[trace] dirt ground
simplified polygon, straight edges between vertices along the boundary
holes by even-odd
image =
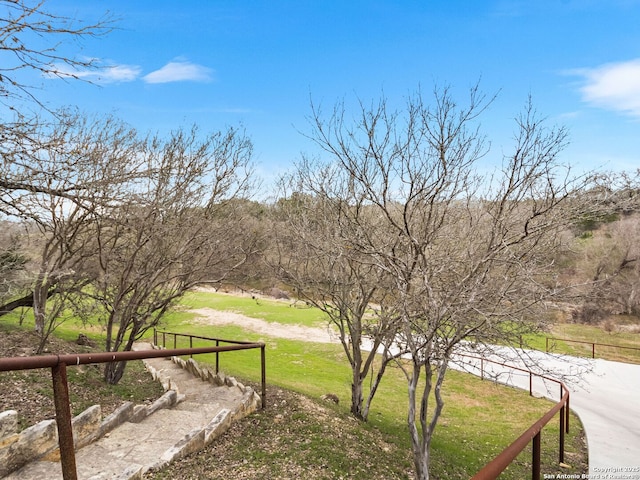
[[[150,375],[139,362],[132,362],[127,370],[118,390],[108,387],[102,380],[102,369],[97,365],[74,366],[68,370],[71,403],[75,414],[95,404],[101,404],[102,413],[105,417],[128,399],[141,403],[150,403],[162,394],[162,387],[156,382],[151,381]],[[0,412],[8,410],[18,410],[20,429],[25,428],[43,420],[54,418],[55,414],[52,389],[51,369],[38,369],[4,372],[0,372]],[[34,346],[39,342],[36,333],[21,330],[12,330],[0,329],[0,357],[26,357],[34,354]],[[94,347],[82,346],[50,336],[45,353],[54,354],[84,353],[101,350],[98,346]]]
[[[218,311],[208,308],[202,308],[189,311],[198,315],[194,320],[195,323],[214,326],[227,325],[236,325],[256,333],[287,339],[320,343],[335,343],[339,341],[337,334],[333,332],[328,328],[324,329],[294,325],[289,325],[257,319],[233,312],[224,311]]]

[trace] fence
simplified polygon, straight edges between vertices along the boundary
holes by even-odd
[[[147,350],[142,351],[110,352],[22,357],[0,358],[0,371],[24,370],[44,368],[51,368],[53,385],[54,402],[59,440],[59,445],[63,480],[77,480],[77,474],[72,426],[72,420],[66,367],[70,366],[146,359],[199,354],[260,348],[261,352],[262,382],[262,408],[266,407],[265,392],[265,343],[232,342],[235,345],[196,348]]]
[[[189,339],[189,348],[193,349],[193,340],[195,339],[215,342],[215,347],[220,347],[220,343],[243,346],[250,345],[258,345],[254,343],[245,341],[230,340],[187,334],[165,331],[161,331],[154,329],[154,344],[160,346],[159,339],[162,338],[162,347],[166,349],[167,340],[167,336],[173,337],[173,348],[177,349],[177,341],[178,337],[185,337]],[[265,347],[263,343],[259,343],[261,346],[261,391],[263,400],[266,396],[266,378],[265,355]],[[220,363],[219,358],[219,352],[215,351],[215,373],[219,374],[219,367]]]
[[[219,352],[261,348],[261,374],[262,408],[266,407],[266,383],[265,344],[228,340],[162,331],[154,330],[154,344],[159,345],[159,336],[162,335],[162,346],[166,347],[167,336],[173,336],[174,349],[167,349],[125,352],[109,352],[88,354],[57,355],[26,357],[0,358],[0,371],[20,370],[42,368],[52,368],[54,401],[58,431],[63,480],[77,480],[69,394],[66,370],[67,365],[80,365],[176,356],[210,353],[216,353],[215,370],[219,372]],[[472,477],[473,480],[485,480],[497,478],[526,447],[532,441],[532,479],[540,479],[541,431],[559,411],[559,462],[564,462],[564,453],[565,433],[569,433],[569,391],[562,382],[521,368],[479,357],[468,355],[457,355],[461,357],[470,358],[480,362],[480,377],[485,378],[485,364],[490,363],[527,373],[529,377],[529,392],[532,396],[532,382],[533,376],[557,383],[560,388],[560,401],[510,445]],[[193,348],[193,339],[215,341],[215,346]],[[178,336],[189,338],[190,348],[176,349]],[[230,345],[221,346],[222,342]]]
[[[548,353],[550,350],[550,341],[560,341],[564,342],[582,344],[591,345],[591,358],[595,359],[596,353],[596,346],[619,349],[624,350],[629,350],[635,353],[636,352],[640,355],[640,347],[623,346],[621,345],[607,344],[592,342],[576,340],[567,339],[554,337],[546,337],[546,342],[545,351]]]
[[[459,357],[469,358],[480,362],[480,378],[485,379],[485,363],[494,364],[514,370],[524,372],[529,375],[529,394],[533,394],[532,382],[533,376],[559,384],[560,400],[544,415],[511,444],[473,476],[471,480],[485,480],[496,479],[526,447],[532,441],[532,479],[539,480],[541,471],[541,431],[559,411],[559,462],[564,463],[564,454],[565,434],[569,432],[569,391],[561,381],[518,367],[476,356],[460,354]]]

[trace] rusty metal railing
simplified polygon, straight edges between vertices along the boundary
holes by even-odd
[[[193,340],[196,339],[215,342],[215,346],[218,347],[223,343],[234,345],[256,345],[258,344],[246,341],[231,340],[188,334],[164,331],[154,329],[154,344],[166,348],[167,340],[167,336],[173,336],[173,348],[177,349],[177,341],[178,337],[187,337],[189,340],[189,348],[193,348]],[[261,388],[263,403],[266,396],[266,378],[265,355],[265,343],[259,343],[261,350]],[[219,352],[215,351],[215,373],[219,374]],[[161,337],[162,339],[162,345],[158,344]]]
[[[497,478],[527,446],[532,441],[532,479],[539,480],[541,471],[541,431],[559,411],[559,464],[564,462],[565,433],[569,433],[569,400],[570,394],[563,382],[544,375],[538,374],[526,369],[480,357],[469,355],[461,354],[457,356],[475,359],[480,361],[480,377],[484,379],[485,363],[491,363],[529,374],[529,394],[533,395],[532,382],[533,376],[559,384],[560,390],[560,399],[551,409],[497,456],[473,476],[471,480],[492,480]]]
[[[0,371],[26,370],[44,368],[51,368],[52,372],[56,421],[58,431],[61,465],[64,480],[77,480],[77,476],[68,383],[66,367],[68,366],[114,362],[199,354],[222,352],[261,348],[262,386],[262,408],[266,407],[265,394],[265,343],[244,343],[236,342],[232,345],[176,349],[165,349],[119,352],[109,352],[21,357],[0,358]]]
[[[584,344],[591,345],[591,358],[595,359],[596,353],[596,346],[607,347],[613,348],[631,350],[640,353],[640,347],[625,346],[621,345],[610,344],[606,344],[594,342],[576,340],[568,339],[553,337],[546,337],[546,342],[545,351],[548,353],[550,350],[549,341],[559,341],[573,343]]]
[[[173,337],[173,349],[177,348],[177,341],[178,337],[185,337],[189,339],[189,348],[193,348],[193,340],[195,339],[215,342],[216,347],[223,343],[234,345],[245,345],[252,344],[254,342],[223,339],[189,334],[165,331],[154,329],[154,344],[167,349],[167,336]],[[219,373],[219,355],[216,353],[215,364],[215,374]],[[160,339],[162,340],[160,345]]]

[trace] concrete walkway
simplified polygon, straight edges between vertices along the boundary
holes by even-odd
[[[561,378],[570,390],[570,407],[580,418],[585,428],[589,452],[589,474],[591,478],[628,479],[640,479],[640,409],[638,405],[640,397],[640,366],[598,359],[592,360],[527,350],[511,350],[504,348],[496,348],[488,358],[521,367],[531,366],[531,370],[543,373],[552,378]],[[484,368],[485,377],[492,376],[499,382],[529,390],[529,374],[493,364],[486,364]],[[558,402],[560,393],[557,384],[533,378],[533,393]],[[480,371],[478,362],[460,356],[452,367],[478,375]],[[563,472],[542,472],[555,476]]]
[[[115,479],[119,480],[140,479],[146,471],[158,468],[171,461],[204,447],[227,429],[231,422],[252,412],[258,407],[260,399],[251,388],[242,385],[229,378],[219,377],[212,379],[208,372],[204,372],[192,362],[180,366],[170,359],[158,358],[145,360],[148,369],[166,388],[176,392],[171,395],[177,402],[169,408],[159,408],[139,422],[127,421],[99,439],[75,452],[78,478],[82,480],[96,480]],[[62,479],[61,464],[54,458],[30,463],[4,478],[10,480]],[[203,381],[188,370],[197,370],[209,381]],[[142,344],[137,349],[151,348],[149,344]]]

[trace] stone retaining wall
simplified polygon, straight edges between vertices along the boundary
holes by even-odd
[[[184,360],[178,357],[171,357],[171,361],[196,377],[215,386],[233,388],[238,388],[242,394],[242,398],[233,410],[224,408],[206,425],[191,432],[171,448],[166,451],[150,469],[156,470],[161,468],[165,465],[189,454],[200,450],[211,443],[228,429],[234,421],[242,418],[256,411],[262,403],[261,398],[252,388],[244,385],[233,378],[220,373],[216,374],[206,367],[201,366],[192,359]],[[183,401],[179,386],[165,372],[156,370],[151,364],[145,361],[146,366],[153,378],[161,383],[165,389],[171,388],[177,391],[178,402]]]
[[[18,433],[18,411],[10,410],[0,413],[0,479],[28,463],[37,459],[59,460],[58,433],[55,420],[46,420],[38,423]],[[72,423],[75,449],[78,449],[95,441],[125,422],[138,423],[158,409],[163,408],[169,408],[177,403],[177,392],[169,390],[149,406],[135,405],[131,402],[126,402],[102,421],[100,405],[94,405],[72,419]]]
[[[234,410],[224,409],[203,428],[186,437],[165,453],[155,466],[156,469],[167,463],[199,449],[210,443],[228,429],[232,421],[244,417],[257,410],[261,404],[261,398],[254,390],[221,373],[216,374],[207,368],[199,366],[192,358],[186,361],[172,356],[172,361],[195,376],[216,386],[225,386],[231,388],[238,388],[242,393],[242,399]],[[59,460],[58,433],[55,420],[45,420],[18,433],[18,413],[13,409],[0,414],[0,479],[18,469],[27,463],[38,459]],[[165,390],[164,394],[150,405],[135,405],[131,402],[126,402],[111,414],[101,420],[101,405],[94,405],[72,419],[75,449],[78,449],[95,441],[125,422],[138,423],[159,409],[170,408],[183,400],[184,396],[180,395],[178,386],[172,383],[171,378],[156,370],[149,364],[145,362],[147,368],[155,380],[160,381]]]
[[[233,377],[227,376],[221,372],[216,374],[207,367],[200,366],[196,361],[190,358],[186,361],[178,357],[171,357],[172,361],[183,369],[188,371],[193,375],[216,386],[224,386],[232,388],[238,388],[243,395],[242,402],[232,413],[233,419],[241,418],[254,412],[259,408],[262,402],[260,395],[254,391],[252,387],[246,386],[239,382]],[[151,365],[145,362],[145,364],[154,379],[160,382],[165,390],[170,389],[175,389],[179,392],[179,387],[172,383],[170,376],[165,376],[160,372],[156,371]],[[180,395],[178,395],[178,402],[181,401]]]

